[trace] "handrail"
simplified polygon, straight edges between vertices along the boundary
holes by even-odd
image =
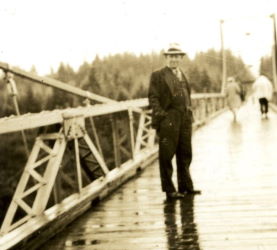
[[[81,89],[62,82],[51,78],[38,76],[32,73],[29,73],[23,70],[15,68],[10,66],[6,63],[0,62],[0,69],[4,70],[5,72],[9,72],[16,75],[29,80],[48,86],[53,87],[72,94],[91,100],[96,101],[102,103],[114,103],[117,102],[113,100]]]
[[[136,109],[145,107],[149,106],[148,101],[145,97],[144,99],[139,99],[112,103],[91,105],[84,107],[70,108],[61,110],[45,111],[38,113],[30,113],[19,116],[15,116],[0,118],[0,134],[10,133],[22,130],[30,129],[43,126],[46,126],[63,122],[63,118],[64,114],[77,115],[81,115],[85,117],[90,117],[108,114],[111,113],[123,111],[130,109],[136,110]],[[220,94],[216,94],[212,93],[210,94],[193,94],[191,98],[196,100],[203,99],[221,97],[223,96]]]
[[[89,117],[127,110],[130,108],[134,108],[143,107],[148,105],[146,99],[141,99],[139,100],[134,100],[123,102],[117,102],[114,104],[101,104],[86,106],[87,107],[70,108],[66,109],[49,111],[45,111],[38,113],[28,113],[20,116],[16,116],[6,117],[0,119],[0,134],[2,134],[39,127],[46,126],[58,123],[62,123],[64,114],[76,115],[80,115],[85,117]]]

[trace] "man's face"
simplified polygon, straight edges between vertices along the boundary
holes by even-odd
[[[165,55],[166,62],[168,67],[173,68],[173,69],[178,67],[180,63],[183,58],[183,55],[177,54],[175,55]]]

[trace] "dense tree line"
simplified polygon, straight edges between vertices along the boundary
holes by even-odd
[[[117,100],[122,100],[147,97],[147,92],[149,83],[149,79],[151,72],[163,66],[163,58],[162,53],[143,54],[139,55],[128,53],[110,55],[103,58],[96,56],[92,63],[84,62],[75,73],[74,69],[69,65],[61,63],[57,71],[53,71],[48,76],[74,86]],[[220,52],[211,49],[206,52],[197,53],[194,59],[187,58],[186,56],[182,64],[182,68],[191,83],[193,92],[219,92],[221,88],[222,68],[222,61]],[[20,109],[23,113],[28,112],[35,112],[46,109],[64,108],[64,107],[81,105],[83,101],[70,94],[33,83],[26,80],[15,77],[17,83],[19,95],[18,98]],[[236,76],[241,82],[251,78],[248,69],[240,58],[234,56],[228,49],[226,52],[227,70],[228,75]],[[13,113],[13,108],[12,103],[5,90],[4,82],[1,85],[1,116],[9,115]],[[31,71],[36,74],[35,66]]]

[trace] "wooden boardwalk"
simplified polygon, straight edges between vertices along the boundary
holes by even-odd
[[[157,162],[149,167],[136,178],[130,181],[70,225],[61,233],[39,248],[44,250],[53,249],[134,250],[150,249],[155,250],[171,249],[234,250],[256,250],[277,249],[277,115],[270,111],[268,120],[262,120],[257,106],[250,102],[242,107],[238,115],[238,123],[233,123],[231,115],[228,111],[194,133],[193,140],[194,159],[191,169],[196,188],[202,190],[202,196],[187,196],[183,200],[167,201],[160,189],[160,182]]]

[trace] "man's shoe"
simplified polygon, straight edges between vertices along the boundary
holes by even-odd
[[[169,193],[166,193],[167,198],[170,199],[177,199],[184,198],[184,195],[178,192],[173,192]]]
[[[191,190],[186,192],[188,193],[186,194],[196,195],[200,195],[201,193],[201,191],[199,190]]]

